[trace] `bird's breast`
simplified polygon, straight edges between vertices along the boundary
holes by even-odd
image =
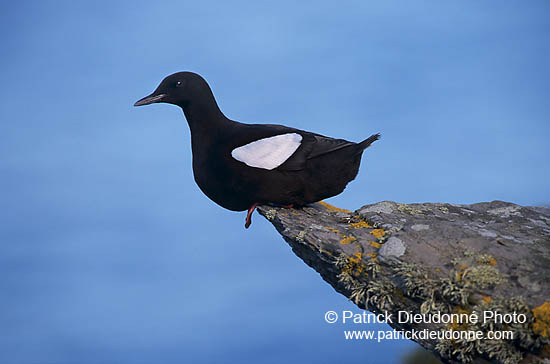
[[[247,209],[252,203],[248,197],[249,195],[246,191],[252,192],[252,188],[247,183],[247,181],[240,171],[239,166],[235,166],[235,161],[231,159],[229,152],[224,153],[215,147],[202,153],[193,154],[193,172],[195,181],[203,193],[213,201],[224,208],[235,211],[242,211]]]

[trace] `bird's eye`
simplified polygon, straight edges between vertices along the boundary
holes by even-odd
[[[176,86],[177,87],[181,87],[182,86],[182,82],[181,81],[177,81]]]

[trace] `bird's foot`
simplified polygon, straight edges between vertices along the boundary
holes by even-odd
[[[245,223],[245,228],[247,228],[248,229],[252,222],[251,219],[252,214],[256,208],[256,207],[260,205],[260,203],[253,203],[248,210]],[[270,205],[282,208],[289,209],[294,208],[294,204],[283,205],[277,204],[270,204]]]
[[[250,206],[247,213],[245,225],[245,228],[248,229],[252,222],[251,219],[252,214],[256,207],[260,205],[259,203],[254,203],[254,204]]]

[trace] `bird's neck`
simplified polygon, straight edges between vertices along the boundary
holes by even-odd
[[[182,108],[192,133],[197,134],[207,133],[211,135],[220,132],[224,132],[220,129],[225,125],[232,123],[222,112],[218,106],[212,94],[208,94],[189,102],[184,105],[180,105]]]

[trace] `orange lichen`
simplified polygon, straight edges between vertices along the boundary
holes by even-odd
[[[496,260],[492,257],[491,258],[488,264],[493,265],[491,266],[496,266],[497,264]]]
[[[382,238],[380,237],[384,236],[385,232],[384,230],[379,228],[380,229],[373,229],[370,233],[373,235],[377,238]]]
[[[358,252],[355,252],[352,257],[350,257],[348,258],[350,262],[357,264],[362,260],[362,253]]]
[[[368,228],[373,227],[366,222],[367,221],[361,220],[361,221],[349,224],[350,226],[356,229],[364,228]]]
[[[454,314],[451,317],[452,321],[448,325],[449,330],[460,331],[467,330],[468,328],[468,323],[466,322],[461,322],[459,318],[460,316],[461,315],[466,314],[467,316],[471,312],[459,306],[455,306],[453,310],[453,313],[458,315],[456,318]]]
[[[351,211],[346,209],[342,209],[329,204],[323,201],[319,201],[319,203],[327,209],[333,211],[347,213],[351,213]]]
[[[466,264],[462,264],[460,267],[461,270],[465,270],[467,267],[467,265]]]
[[[545,303],[537,307],[532,310],[535,320],[532,325],[533,332],[538,335],[545,337],[550,337],[550,302],[545,302]]]
[[[487,303],[491,303],[492,300],[491,297],[487,296],[483,296],[482,299],[483,301]]]
[[[369,242],[370,246],[371,246],[375,248],[379,248],[383,245],[382,244],[375,242],[371,241]]]
[[[340,241],[341,244],[348,244],[352,242],[357,240],[357,238],[350,236],[342,235],[342,239]]]
[[[366,271],[366,265],[362,261],[362,253],[356,252],[351,256],[347,258],[348,262],[342,269],[342,273],[350,275],[357,277],[363,274],[367,274]]]

